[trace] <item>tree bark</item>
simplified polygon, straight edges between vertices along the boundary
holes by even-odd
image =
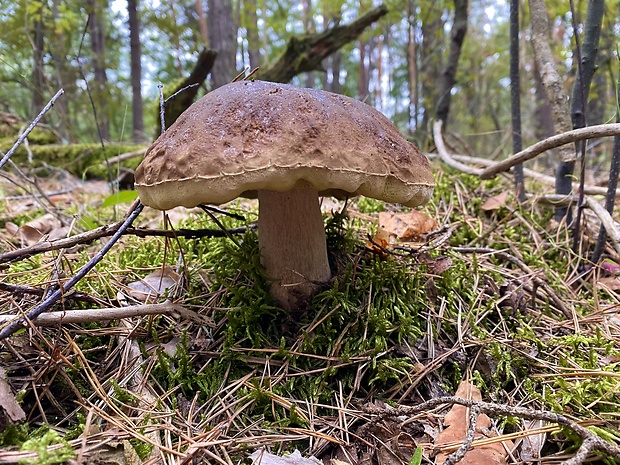
[[[199,89],[199,85],[203,83],[213,68],[217,55],[216,51],[210,50],[203,50],[200,53],[197,61],[190,75],[177,84],[174,88],[168,89],[164,89],[164,94],[166,98],[176,94],[176,96],[168,101],[165,106],[164,119],[167,128],[175,122],[179,115],[191,106],[194,101]],[[159,116],[155,119],[158,121],[156,137],[161,134],[161,124]]]
[[[211,48],[217,52],[217,58],[213,65],[211,76],[212,89],[214,89],[231,82],[233,78],[237,75],[236,58],[236,53],[237,47],[236,40],[237,34],[234,26],[232,4],[231,0],[208,0],[208,25],[209,41]]]
[[[45,87],[44,64],[43,58],[44,56],[44,36],[45,38],[43,16],[44,4],[40,5],[37,16],[35,14],[34,29],[33,67],[32,78],[33,89],[32,100],[32,107],[31,109],[34,116],[42,109],[45,104],[43,93]]]
[[[209,49],[209,42],[207,21],[206,17],[204,13],[203,4],[202,0],[195,0],[195,5],[202,40],[204,48]]]
[[[553,55],[549,43],[549,25],[547,13],[543,0],[529,0],[532,34],[532,42],[534,55],[541,75],[541,81],[551,108],[554,124],[554,133],[565,133],[572,128],[567,101],[567,96],[563,88],[563,83],[556,68]],[[556,174],[556,192],[560,193],[567,190],[565,186],[567,181],[569,186],[568,190],[570,193],[572,170],[567,169],[575,159],[575,150],[569,146],[563,146],[558,149],[560,156],[560,160]],[[566,207],[557,207],[556,212],[556,220],[562,221],[566,214]]]
[[[468,0],[454,0],[455,12],[454,21],[451,32],[451,37],[450,48],[447,62],[439,78],[439,98],[436,109],[436,117],[444,122],[444,128],[449,116],[451,92],[453,87],[456,82],[456,72],[464,40],[467,32],[468,10]]]
[[[141,82],[142,72],[141,59],[142,55],[140,37],[140,21],[138,13],[138,0],[128,0],[128,18],[130,41],[130,65],[132,93],[132,106],[133,142],[140,142],[145,141],[143,111],[143,101],[141,91]]]
[[[520,64],[519,55],[520,51],[519,42],[519,0],[510,0],[510,83],[512,135],[513,154],[522,151],[522,141],[520,87]],[[519,202],[524,202],[526,199],[523,168],[523,164],[519,164],[514,167],[514,179],[516,196]]]
[[[437,82],[441,71],[441,52],[443,41],[444,22],[442,18],[443,11],[437,3],[433,2],[430,8],[424,12],[424,18],[422,22],[422,46],[420,52],[420,56],[424,58],[419,70],[419,81],[421,84],[420,94],[422,97],[422,105],[423,111],[421,124],[417,129],[417,139],[421,147],[425,146],[429,133],[429,127],[432,116],[432,109],[436,107],[439,98]]]
[[[289,82],[292,78],[301,73],[314,70],[321,70],[321,63],[328,56],[335,52],[344,45],[354,40],[370,25],[386,14],[388,10],[383,4],[367,12],[349,24],[335,26],[318,34],[305,35],[300,38],[292,37],[287,44],[283,53],[272,65],[258,72],[257,79],[284,83]]]
[[[89,9],[90,17],[90,21],[89,25],[91,41],[91,47],[93,54],[93,59],[94,81],[92,87],[94,91],[93,97],[97,108],[97,117],[101,139],[109,140],[109,122],[107,100],[107,75],[105,57],[106,46],[105,41],[105,29],[103,16],[105,11],[105,0],[88,0],[87,4]]]
[[[413,134],[413,129],[418,127],[418,100],[419,96],[418,92],[417,59],[417,46],[415,36],[416,20],[417,22],[415,0],[408,0],[407,5],[408,36],[407,49],[408,88],[409,94],[409,135]]]
[[[260,46],[259,31],[257,13],[257,0],[244,0],[244,12],[245,28],[247,32],[248,52],[249,61],[251,70],[253,70],[261,65]]]
[[[599,44],[602,20],[604,12],[604,0],[589,0],[588,5],[580,69],[574,84],[571,100],[571,120],[573,129],[584,127],[586,123],[585,110],[593,75],[596,69],[595,63]],[[576,158],[576,154],[580,152],[581,144],[586,142],[578,142],[575,147],[572,157],[567,159],[563,158],[558,166],[556,173],[556,194],[568,195],[572,190],[572,182]],[[568,213],[568,207],[557,207],[556,212],[556,220],[560,221],[565,218]],[[572,217],[568,216],[569,222]]]

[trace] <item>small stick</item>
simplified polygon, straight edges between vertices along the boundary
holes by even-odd
[[[548,150],[580,140],[609,136],[616,136],[620,135],[620,123],[608,124],[595,125],[570,131],[550,137],[544,140],[540,141],[516,154],[483,170],[480,175],[480,179],[491,179],[501,172],[506,171],[518,164],[531,159]]]
[[[34,320],[41,314],[50,308],[68,291],[76,284],[102,260],[105,255],[124,233],[127,228],[131,225],[144,208],[144,205],[138,200],[131,207],[123,223],[113,236],[91,260],[87,263],[70,279],[41,303],[27,313],[26,318],[30,320]],[[10,336],[24,325],[25,319],[23,317],[13,321],[0,330],[0,340],[4,339]]]
[[[0,161],[0,169],[8,161],[17,149],[24,141],[32,130],[35,128],[38,123],[43,117],[51,108],[59,97],[64,94],[64,90],[61,88],[50,100],[28,127],[13,146],[4,156]]]

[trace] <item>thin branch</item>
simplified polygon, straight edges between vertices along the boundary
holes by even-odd
[[[514,155],[483,170],[480,174],[481,179],[491,179],[499,173],[506,171],[518,164],[531,159],[548,150],[580,140],[611,136],[616,136],[620,135],[620,123],[612,124],[601,124],[573,130],[550,137],[535,144]]]
[[[4,156],[0,161],[0,170],[11,157],[17,149],[24,141],[30,133],[36,126],[43,117],[52,107],[56,101],[60,96],[64,94],[64,90],[60,89],[50,100],[19,138],[13,146]]]
[[[70,248],[82,244],[87,244],[103,237],[109,237],[116,233],[122,225],[124,221],[120,221],[113,224],[104,226],[73,236],[53,241],[40,242],[30,246],[0,254],[0,264],[5,263],[22,260],[34,255],[50,251]],[[167,237],[171,238],[180,237],[190,238],[194,239],[206,237],[226,237],[230,234],[244,234],[248,229],[247,227],[231,228],[225,232],[219,229],[201,229],[197,230],[185,229],[174,230],[150,229],[141,229],[132,227],[128,227],[125,234],[134,235],[140,237]]]

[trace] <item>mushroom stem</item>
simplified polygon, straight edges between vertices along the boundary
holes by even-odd
[[[259,247],[261,255],[261,261],[271,282],[270,293],[283,308],[293,312],[303,310],[322,283],[327,282],[331,277],[327,253],[326,238],[323,220],[320,209],[317,191],[310,189],[297,189],[292,191],[282,192],[263,190],[258,192],[259,206]]]

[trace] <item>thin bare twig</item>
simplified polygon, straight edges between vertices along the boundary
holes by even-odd
[[[50,100],[19,138],[13,146],[4,156],[0,161],[0,170],[11,157],[17,149],[24,141],[30,133],[47,112],[49,111],[59,97],[64,94],[64,90],[60,89]]]

